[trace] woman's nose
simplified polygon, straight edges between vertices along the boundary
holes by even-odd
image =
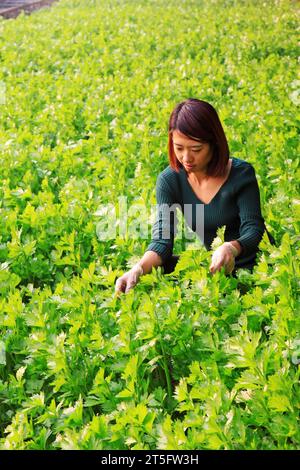
[[[183,161],[187,163],[192,161],[192,158],[188,151],[186,151],[182,153],[182,155]]]

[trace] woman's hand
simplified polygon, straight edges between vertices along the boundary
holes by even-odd
[[[228,242],[224,242],[221,246],[216,249],[213,254],[211,264],[209,269],[212,274],[220,270],[222,266],[225,266],[225,273],[228,274],[232,272],[234,268],[235,264],[235,258],[238,254],[238,251],[232,243]]]
[[[138,263],[135,265],[127,272],[119,278],[117,280],[115,286],[115,293],[118,294],[121,292],[125,292],[126,293],[137,284],[139,279],[142,274],[143,276],[143,270],[140,264]]]

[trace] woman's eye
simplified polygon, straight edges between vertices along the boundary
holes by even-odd
[[[199,149],[192,149],[193,152],[201,150]],[[181,151],[184,149],[178,148],[176,148],[176,150]]]
[[[199,152],[203,149],[201,148],[202,149],[192,150],[194,152]],[[183,150],[180,148],[176,148],[177,151],[181,152]]]

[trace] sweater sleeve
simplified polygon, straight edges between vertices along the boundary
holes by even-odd
[[[242,248],[241,256],[243,257],[256,252],[264,232],[264,220],[261,213],[260,196],[258,184],[253,166],[249,162],[244,170],[243,174],[240,179],[240,187],[238,188],[237,199],[237,203],[239,211],[240,223],[239,238],[236,240],[241,244]]]
[[[176,203],[174,195],[169,185],[162,174],[160,174],[157,179],[156,186],[156,219],[152,229],[152,239],[146,250],[147,251],[155,251],[162,259],[163,263],[171,256],[173,252],[174,238],[177,232],[178,218],[177,220],[176,208],[180,206]]]

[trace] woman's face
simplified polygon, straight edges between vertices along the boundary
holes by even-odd
[[[197,172],[205,173],[207,166],[210,161],[212,157],[212,151],[209,144],[194,140],[188,137],[184,134],[177,130],[173,130],[173,146],[176,157],[183,166],[188,173],[192,173]]]

